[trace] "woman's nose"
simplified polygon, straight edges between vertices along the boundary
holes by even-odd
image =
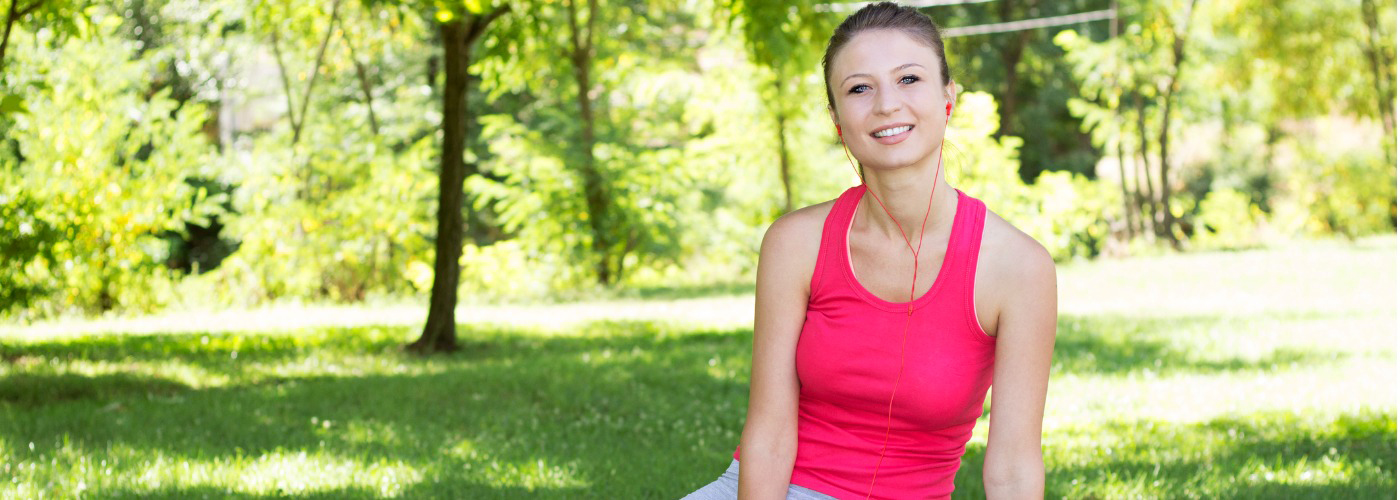
[[[877,93],[874,111],[878,114],[888,115],[901,109],[902,105],[902,101],[898,93],[886,90]]]

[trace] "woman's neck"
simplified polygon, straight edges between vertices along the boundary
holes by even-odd
[[[878,196],[879,202],[873,197],[867,195],[861,200],[862,223],[894,241],[903,242],[905,237],[901,235],[901,227],[910,245],[918,246],[922,224],[925,241],[931,235],[944,231],[952,224],[957,202],[955,190],[945,182],[943,172],[932,167],[910,167],[876,172],[866,171],[866,183],[871,194]],[[898,221],[898,227],[891,219],[891,215]],[[924,224],[925,213],[928,220]]]

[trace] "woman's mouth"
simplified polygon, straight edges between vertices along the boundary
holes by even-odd
[[[870,134],[878,143],[886,145],[892,145],[901,142],[909,136],[911,131],[914,127],[911,125],[901,125],[880,130]]]

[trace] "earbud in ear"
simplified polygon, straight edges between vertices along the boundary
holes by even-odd
[[[842,134],[841,127],[838,125],[835,126],[838,137],[840,137]]]
[[[953,107],[952,103],[948,102],[945,107],[947,115],[951,116],[952,107]]]

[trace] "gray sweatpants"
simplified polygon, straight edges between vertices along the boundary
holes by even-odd
[[[686,496],[681,500],[733,500],[738,498],[739,461],[737,459],[732,461],[729,466],[719,478]],[[791,500],[837,500],[833,497],[801,486],[790,484],[786,499]]]

